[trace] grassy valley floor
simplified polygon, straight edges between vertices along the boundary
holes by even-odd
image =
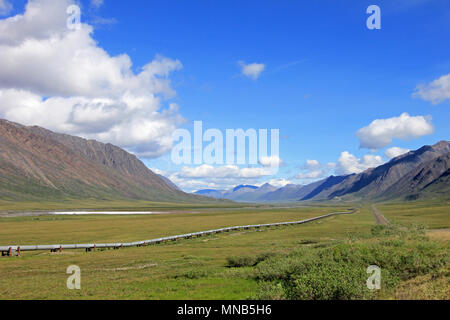
[[[301,225],[227,233],[154,246],[90,252],[78,251],[65,251],[61,253],[39,252],[26,252],[20,257],[4,257],[0,259],[0,299],[240,299],[255,298],[288,299],[407,298],[448,299],[449,285],[448,263],[449,241],[435,233],[433,240],[429,240],[423,228],[411,225],[430,220],[433,229],[444,229],[448,227],[448,204],[408,204],[411,215],[405,215],[401,205],[377,205],[378,209],[395,225],[390,228],[376,225],[369,205],[363,205],[356,214],[331,217],[323,220]],[[323,207],[305,208],[223,208],[195,209],[187,207],[168,214],[145,216],[49,216],[0,218],[0,245],[9,245],[133,241],[236,225],[299,220],[348,208],[348,207]],[[373,293],[366,288],[366,267],[372,263],[382,267],[382,289]],[[66,268],[74,264],[81,268],[81,290],[68,290]]]

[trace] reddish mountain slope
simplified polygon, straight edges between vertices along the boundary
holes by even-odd
[[[176,189],[150,170],[135,156],[118,147],[92,140],[87,140],[77,137],[55,133],[39,127],[28,127],[0,119],[0,195],[1,199],[23,200],[71,198],[116,199],[141,199],[159,201],[192,201],[201,199]]]

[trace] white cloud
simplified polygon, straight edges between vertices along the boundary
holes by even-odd
[[[384,161],[381,156],[375,155],[365,155],[361,158],[356,157],[347,151],[341,153],[337,162],[330,162],[325,164],[315,160],[308,159],[301,167],[301,171],[291,179],[302,180],[303,183],[309,183],[312,181],[326,178],[332,174],[343,175],[354,173],[359,173],[367,169],[379,166],[384,163]]]
[[[154,173],[162,175],[170,180],[182,189],[188,192],[190,192],[202,189],[216,189],[220,187],[220,185],[214,182],[207,181],[202,179],[192,178],[181,177],[179,171],[172,171],[162,170],[158,168],[152,167],[150,168]]]
[[[183,190],[190,192],[202,189],[208,189],[227,190],[238,185],[242,184],[259,186],[264,184],[267,181],[274,186],[279,187],[292,183],[292,182],[283,178],[277,178],[274,174],[270,167],[241,167],[234,165],[213,166],[206,164],[196,166],[185,166],[178,170],[168,171],[161,170],[152,166],[151,170],[168,178]]]
[[[376,167],[384,163],[383,159],[379,156],[373,155],[365,155],[361,158],[357,158],[352,154],[347,151],[343,151],[338,160],[337,165],[335,170],[337,174],[346,174],[359,173],[367,169]]]
[[[268,181],[269,184],[278,188],[283,187],[289,184],[293,184],[293,182],[284,178],[281,178],[277,179],[272,179]]]
[[[70,0],[62,0],[58,1],[50,0],[34,0],[27,3],[24,14],[19,14],[15,16],[0,20],[0,44],[20,44],[28,39],[33,40],[48,39],[53,35],[55,36],[64,32],[68,33],[70,30],[67,29],[67,20],[68,16],[66,12],[67,7],[74,2]]]
[[[183,67],[179,61],[157,56],[154,60],[143,66],[138,74],[132,72],[132,61],[128,55],[111,56],[92,38],[93,28],[83,23],[81,30],[69,30],[66,23],[67,17],[66,8],[75,2],[71,0],[34,0],[28,2],[24,14],[0,20],[0,117],[28,125],[39,125],[58,132],[68,133],[115,144],[144,157],[157,157],[169,151],[172,146],[171,134],[183,120],[175,103],[164,109],[163,100],[176,95],[170,84],[169,74]]]
[[[222,178],[235,177],[239,175],[239,167],[233,165],[229,165],[218,167],[211,166],[211,165],[204,164],[196,167],[183,167],[180,171],[177,177],[186,178]]]
[[[321,165],[319,161],[315,160],[313,160],[307,159],[305,164],[304,167],[309,170],[313,170],[316,169],[321,168],[322,165]]]
[[[192,192],[204,189],[210,189],[223,190],[228,189],[228,187],[221,184],[216,184],[216,183],[198,180],[192,180],[180,179],[176,177],[169,179],[173,182],[183,190],[187,192]]]
[[[387,156],[390,160],[391,159],[404,154],[410,151],[411,150],[397,147],[393,147],[388,149],[385,151],[386,158]]]
[[[335,167],[335,163],[331,162],[327,164],[323,164],[321,163],[317,160],[307,159],[304,165],[301,167],[302,171],[296,175],[295,174],[294,179],[305,180],[312,180],[319,179],[325,177],[329,174],[330,170],[334,168]]]
[[[104,0],[91,0],[91,6],[96,7],[94,8],[98,8],[102,6],[104,2]]]
[[[382,148],[392,143],[392,139],[405,139],[418,138],[422,136],[431,134],[434,132],[434,128],[432,124],[432,116],[411,116],[407,113],[403,113],[399,117],[395,117],[386,119],[378,119],[373,121],[370,125],[360,129],[357,133],[357,136],[360,142],[360,147],[374,150]]]
[[[265,167],[279,167],[283,165],[284,163],[282,159],[280,157],[276,156],[265,156],[260,158],[259,163]]]
[[[210,165],[205,164],[195,167],[183,167],[178,174],[178,177],[187,178],[257,178],[265,176],[271,175],[271,170],[264,168],[260,168],[256,167],[252,168],[240,168],[235,165],[227,165],[218,167],[214,167]]]
[[[331,169],[335,169],[337,165],[335,162],[329,162],[327,165],[328,168]]]
[[[241,168],[239,166],[231,165],[227,165],[215,167],[207,164],[194,167],[182,167],[179,171],[165,174],[165,175],[184,190],[189,191],[208,188],[219,189],[224,190],[242,184],[247,184],[258,185],[261,179],[269,177],[273,175],[273,171],[268,168],[261,167]]]
[[[165,176],[167,175],[167,172],[163,170],[161,170],[157,168],[151,167],[153,168],[148,168],[156,174],[157,174]]]
[[[241,71],[243,75],[250,78],[254,80],[258,79],[261,74],[265,69],[265,64],[259,63],[254,63],[246,64],[240,60],[239,64],[241,67]]]
[[[8,15],[12,10],[13,8],[12,4],[8,1],[10,0],[0,0],[0,16]]]
[[[445,100],[450,99],[450,73],[435,80],[428,84],[421,84],[416,87],[416,90],[413,95],[415,97],[419,97],[424,100],[432,102],[434,104],[439,104]]]

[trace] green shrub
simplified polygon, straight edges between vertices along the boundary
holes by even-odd
[[[391,289],[400,281],[404,281],[420,275],[431,274],[436,274],[449,262],[449,252],[441,243],[424,240],[409,240],[394,238],[392,239],[338,244],[331,247],[314,249],[308,248],[302,248],[284,256],[270,257],[257,265],[254,277],[262,284],[257,297],[262,299],[282,297],[288,299],[363,299],[372,298],[375,293],[367,288],[366,281],[369,276],[366,272],[367,266],[376,265],[381,268],[381,281],[382,289]],[[373,229],[377,235],[390,235],[392,230],[384,227],[378,227]]]
[[[230,267],[250,267],[256,265],[256,258],[251,256],[234,256],[230,257],[227,257],[227,266]]]
[[[275,258],[279,256],[279,254],[278,253],[268,252],[266,253],[262,253],[256,256],[256,264],[257,264],[270,258]]]
[[[252,299],[265,300],[283,300],[287,299],[286,295],[284,291],[284,287],[281,282],[261,282],[259,286],[259,289],[256,295],[257,296],[252,297]]]
[[[287,285],[287,296],[291,299],[333,300],[340,299],[360,299],[368,297],[370,293],[365,286],[365,279],[367,276],[364,269],[353,266],[348,266],[335,263],[331,263],[323,266],[317,265],[311,266],[308,271],[300,274],[295,274],[292,278],[292,282]]]
[[[270,258],[274,257],[278,255],[277,253],[263,253],[256,256],[237,256],[227,257],[227,266],[230,267],[250,267],[255,266],[259,263]]]

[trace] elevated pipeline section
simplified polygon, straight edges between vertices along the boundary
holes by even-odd
[[[109,248],[116,249],[130,247],[139,247],[149,245],[160,244],[164,242],[175,241],[181,239],[190,239],[196,237],[200,237],[220,233],[240,230],[257,229],[267,227],[273,227],[302,224],[338,215],[351,214],[356,212],[356,208],[349,211],[343,212],[336,212],[299,221],[262,224],[238,226],[229,227],[198,232],[172,236],[140,241],[125,243],[84,244],[65,244],[43,245],[26,245],[22,246],[18,245],[0,246],[0,251],[2,252],[2,256],[11,256],[16,254],[20,255],[21,251],[32,251],[49,250],[52,252],[60,252],[63,250],[84,249],[88,252],[96,249]]]

